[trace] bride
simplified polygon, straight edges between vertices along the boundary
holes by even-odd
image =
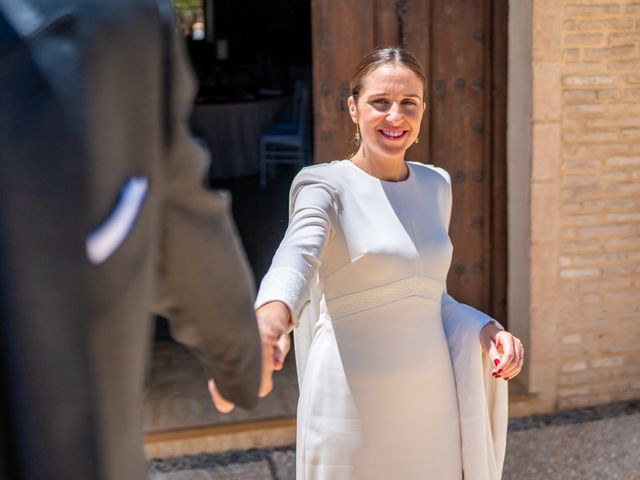
[[[304,168],[296,177],[290,191],[290,224],[259,290],[255,308],[263,340],[278,351],[274,358],[265,358],[266,371],[279,370],[290,346],[287,332],[294,328],[300,385],[297,430],[297,479],[500,479],[505,450],[507,417],[507,384],[522,368],[524,353],[521,342],[488,316],[459,302],[446,293],[446,281],[453,250],[448,234],[452,198],[450,177],[442,168],[406,161],[405,152],[417,140],[424,111],[426,79],[414,55],[400,48],[378,48],[363,58],[352,77],[348,109],[355,126],[356,151],[350,158]],[[272,387],[263,385],[263,394]]]

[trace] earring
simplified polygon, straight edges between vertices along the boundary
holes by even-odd
[[[419,143],[419,139],[417,136],[414,143],[417,144]]]
[[[360,142],[360,138],[359,125],[356,126],[356,131],[354,137],[356,144],[359,144]]]

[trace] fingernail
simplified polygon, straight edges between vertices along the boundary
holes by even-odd
[[[509,380],[509,377],[504,377],[504,380]]]
[[[496,372],[499,374],[504,370],[502,369],[501,369]]]
[[[498,374],[496,372],[492,372],[493,377],[496,378],[498,377]]]
[[[500,360],[498,359],[494,359],[494,361],[493,361],[495,366],[497,366],[500,362]]]

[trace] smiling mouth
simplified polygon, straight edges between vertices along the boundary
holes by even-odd
[[[393,140],[397,140],[402,138],[409,132],[405,130],[385,130],[383,129],[378,131],[386,138]]]

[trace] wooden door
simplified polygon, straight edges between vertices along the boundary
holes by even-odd
[[[428,110],[423,121],[419,143],[408,150],[407,159],[440,165],[451,173],[454,201],[450,231],[454,247],[454,256],[447,289],[459,300],[486,311],[502,322],[506,322],[506,166],[505,148],[506,128],[506,86],[507,0],[313,0],[312,5],[314,109],[314,161],[318,163],[344,158],[349,151],[354,129],[346,109],[346,99],[349,95],[349,80],[358,61],[375,46],[403,46],[416,55],[423,64],[429,80]]]

